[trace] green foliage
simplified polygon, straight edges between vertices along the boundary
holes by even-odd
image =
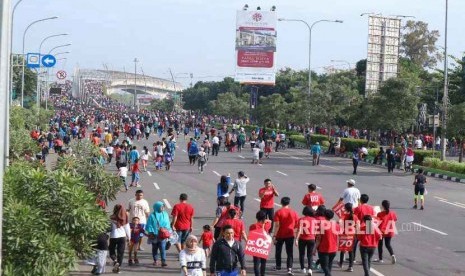
[[[329,141],[329,139],[327,135],[314,134],[310,136],[310,140],[311,144],[316,144],[314,143],[319,142],[321,145],[323,141]]]
[[[28,154],[34,157],[36,153],[40,153],[40,149],[37,143],[33,140],[29,138],[29,131],[24,129],[10,129],[10,143],[9,154],[11,161],[14,161],[24,157],[25,154]]]
[[[266,97],[260,97],[260,102],[257,111],[258,120],[260,124],[269,127],[273,127],[278,128],[285,125],[286,120],[286,116],[287,104],[284,98],[280,94],[276,93]]]
[[[457,138],[462,139],[465,137],[465,103],[460,103],[462,104],[453,105],[450,110],[450,118],[448,124],[448,136]]]
[[[154,110],[159,110],[165,112],[169,112],[173,111],[174,107],[174,100],[172,99],[153,99],[150,104],[149,109]]]
[[[423,164],[424,164],[424,160],[427,158],[433,157],[433,155],[436,156],[440,156],[440,152],[429,150],[414,150],[414,162],[412,163],[420,165]],[[400,149],[399,147],[398,151]]]
[[[232,92],[226,92],[228,93],[219,94],[217,99],[210,102],[211,108],[214,114],[220,115],[228,117],[239,118],[244,118],[247,116],[249,107],[246,99],[238,97]]]
[[[306,144],[306,140],[304,136],[302,135],[290,135],[289,138],[297,142]]]
[[[429,167],[442,170],[461,174],[465,174],[465,163],[461,163],[454,161],[441,161],[440,159],[436,158],[428,158],[430,157],[424,159],[423,166]]]
[[[351,152],[356,148],[366,147],[367,148],[379,148],[379,144],[373,141],[369,141],[362,139],[342,138],[341,141],[341,146],[344,147],[346,152]]]
[[[428,28],[428,23],[421,21],[416,21],[408,20],[403,29],[403,33],[401,43],[401,53],[406,57],[416,64],[422,67],[433,68],[437,63],[437,62],[442,60],[441,56],[438,52],[436,45],[436,43],[440,35],[438,30],[434,30],[430,31]]]
[[[36,72],[26,67],[24,77],[24,107],[30,107],[36,104],[37,94],[36,96],[37,80],[37,76]],[[13,66],[13,87],[14,95],[13,100],[18,100],[20,103],[21,97],[22,75],[22,66]],[[22,64],[24,58],[15,56],[13,64]]]

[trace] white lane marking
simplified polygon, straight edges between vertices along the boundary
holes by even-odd
[[[349,171],[349,169],[347,170],[338,169],[338,168],[326,165],[319,164],[321,165],[318,166],[323,167],[325,167],[333,169],[339,171],[344,172]],[[313,161],[308,161],[311,162]]]
[[[164,202],[166,207],[169,209],[173,209],[172,208],[168,200],[167,199],[163,199]]]
[[[456,204],[463,206],[465,206],[465,204],[458,202],[453,202]]]
[[[273,204],[279,207],[282,207],[282,205],[280,204],[275,203]],[[262,201],[258,198],[254,198],[257,202],[261,202]]]
[[[317,189],[322,190],[323,188],[319,186],[316,186]],[[310,185],[312,183],[305,183],[306,185]]]
[[[245,159],[245,157],[241,155],[239,155],[237,156],[243,159]]]
[[[278,171],[276,171],[276,172],[285,176],[289,176],[288,175],[282,172]]]
[[[150,171],[147,171],[147,173],[149,176],[153,176],[152,175]]]
[[[217,173],[219,172],[213,171],[212,172],[218,176],[221,176],[221,174]]]
[[[370,268],[370,271],[377,276],[383,276],[385,275],[381,273],[373,268]]]
[[[428,227],[420,223],[414,222],[411,223],[413,224],[429,230],[445,236],[448,235],[448,234],[438,230],[434,229],[430,227]]]
[[[299,160],[304,158],[297,157],[286,153],[281,152],[277,152],[279,153],[290,157],[294,159],[299,159]]]
[[[158,190],[160,190],[160,188],[158,184],[157,183],[153,183],[154,187]]]
[[[456,203],[449,202],[445,200],[438,200],[441,202],[452,205],[457,207],[464,208],[465,210],[465,205],[461,205],[459,202],[458,204]]]
[[[447,200],[447,199],[435,196],[433,197],[440,200]]]
[[[187,151],[183,149],[182,151],[185,152]]]

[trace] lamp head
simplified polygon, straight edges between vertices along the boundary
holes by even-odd
[[[274,4],[271,8],[271,11],[276,11],[276,6]]]
[[[261,10],[261,7],[259,6],[258,5],[257,10]]]
[[[343,23],[343,20],[336,20],[333,22],[339,23]]]
[[[244,12],[245,11],[249,8],[248,4],[245,4],[243,8]]]

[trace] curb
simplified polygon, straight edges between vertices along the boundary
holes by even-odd
[[[426,171],[425,170],[425,174],[428,176],[441,179],[447,180],[459,183],[465,183],[465,179],[461,178],[453,177],[442,174],[434,173]],[[380,166],[387,167],[387,163],[382,163],[381,165],[377,164],[373,164],[375,163],[371,160],[370,161],[362,160],[362,162],[371,164],[375,166]],[[338,157],[345,158],[353,158],[348,154],[343,154]],[[414,172],[417,172],[417,169],[414,169]]]

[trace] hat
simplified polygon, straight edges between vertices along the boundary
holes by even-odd
[[[319,145],[319,142],[316,142],[316,145]]]
[[[352,185],[353,186],[354,186],[356,182],[354,181],[356,180],[350,179],[346,181],[348,182],[347,183]]]

